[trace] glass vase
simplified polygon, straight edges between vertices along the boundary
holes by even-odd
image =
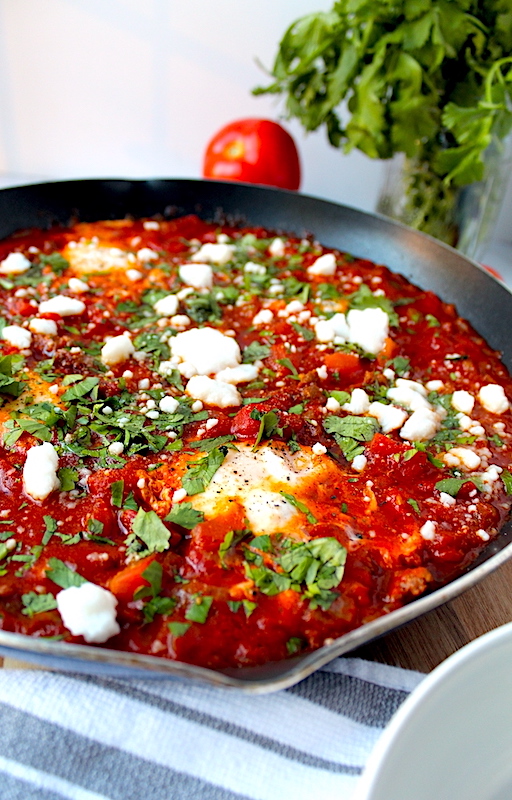
[[[391,159],[386,166],[382,188],[377,203],[377,211],[412,227],[431,235],[456,248],[471,258],[478,259],[493,232],[500,210],[512,165],[512,134],[503,140],[495,138],[484,154],[485,175],[483,180],[461,187],[447,186],[430,168],[428,162],[412,159],[400,154]]]

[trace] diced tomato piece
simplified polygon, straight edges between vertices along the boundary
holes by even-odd
[[[125,603],[132,602],[135,591],[144,586],[150,586],[149,582],[141,575],[155,559],[153,555],[151,555],[130,564],[111,578],[109,585],[110,591],[121,601]]]
[[[346,376],[360,368],[360,357],[356,354],[339,351],[325,355],[325,363],[328,369],[339,372],[341,375]]]

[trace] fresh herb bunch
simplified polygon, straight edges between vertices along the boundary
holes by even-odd
[[[346,152],[357,148],[372,158],[387,159],[403,152],[409,161],[408,202],[414,211],[411,218],[416,227],[437,234],[439,221],[454,203],[457,188],[485,178],[484,153],[493,140],[502,141],[512,127],[512,8],[510,0],[338,0],[329,12],[314,13],[293,22],[282,38],[272,72],[276,80],[268,87],[255,89],[255,93],[285,94],[288,117],[297,117],[308,132],[325,125],[330,143]]]

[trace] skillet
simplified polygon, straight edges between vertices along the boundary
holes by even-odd
[[[468,320],[493,348],[501,352],[503,363],[512,372],[512,338],[509,333],[509,320],[512,316],[512,296],[506,287],[460,253],[434,239],[385,218],[293,192],[238,183],[192,180],[98,180],[53,182],[0,190],[0,239],[22,229],[83,221],[161,215],[170,218],[193,213],[206,220],[237,222],[302,236],[313,233],[320,243],[387,266],[422,288],[438,294],[443,301],[455,304],[460,315]],[[0,654],[34,662],[50,668],[111,677],[138,678],[179,678],[258,693],[273,691],[293,685],[333,659],[391,631],[455,597],[478,582],[512,556],[512,524],[510,520],[464,574],[447,585],[413,601],[406,606],[344,635],[315,652],[259,667],[219,672],[196,666],[138,654],[34,638],[0,630]]]

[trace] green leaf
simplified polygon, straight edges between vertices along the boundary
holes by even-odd
[[[439,492],[443,492],[452,496],[452,497],[456,497],[460,489],[464,484],[468,482],[468,479],[448,478],[436,482],[435,487]]]
[[[104,527],[104,523],[94,518],[89,518],[87,522],[87,527],[89,532],[96,535],[102,534]]]
[[[263,344],[255,340],[248,347],[244,349],[242,356],[242,363],[252,363],[267,358],[270,354],[271,349],[269,345]]]
[[[388,362],[387,361],[387,366],[392,368],[396,373],[397,375],[402,376],[409,371],[410,367],[410,361],[408,357],[398,356]]]
[[[193,508],[192,503],[179,503],[172,506],[171,510],[165,518],[165,521],[171,522],[175,524],[190,530],[194,528],[197,525],[204,521],[204,513]]]
[[[227,448],[226,447],[215,448],[205,457],[187,466],[187,471],[182,479],[182,486],[190,496],[203,492],[223,462],[227,452]]]
[[[364,447],[357,443],[371,441],[379,426],[377,421],[372,417],[344,416],[346,417],[329,416],[325,418],[323,425],[326,432],[334,435],[336,442],[342,451],[345,457],[348,461],[352,461],[355,457],[364,451]]]
[[[75,384],[63,394],[61,399],[65,402],[70,402],[81,399],[94,390],[99,384],[99,378],[95,377],[88,377]]]
[[[418,503],[415,499],[411,498],[407,498],[407,503],[413,508],[415,512],[419,514],[421,513],[420,508]]]
[[[336,390],[329,392],[329,396],[334,398],[342,406],[350,401],[350,395],[348,392]]]
[[[121,508],[122,506],[124,490],[124,480],[119,480],[111,484],[111,502],[114,507]]]
[[[232,435],[224,435],[224,436],[202,439],[190,442],[187,445],[188,448],[198,449],[204,452],[209,452],[214,449],[224,445],[228,445],[236,438]]]
[[[271,438],[275,433],[279,432],[279,417],[275,411],[270,411],[263,414],[256,409],[255,409],[250,413],[251,418],[260,421],[260,427],[255,441],[254,448],[258,446],[263,439]]]
[[[183,636],[187,631],[190,627],[190,623],[178,622],[168,622],[167,626],[172,635],[176,638]]]
[[[196,594],[191,596],[191,603],[188,607],[185,613],[185,618],[191,622],[205,623],[207,618],[214,598],[210,596],[203,596]]]
[[[298,652],[302,649],[304,643],[303,640],[297,637],[291,637],[286,643],[287,652],[290,656]]]
[[[311,525],[315,525],[318,521],[312,513],[305,504],[300,501],[293,495],[285,492],[281,490],[280,493],[287,501],[291,505],[306,515],[307,520]]]
[[[44,515],[43,518],[45,525],[45,531],[43,535],[42,541],[42,545],[45,546],[48,544],[52,536],[58,529],[56,520],[52,516],[48,515]]]
[[[512,475],[507,468],[504,468],[500,476],[505,488],[507,495],[512,495]]]
[[[176,606],[176,601],[174,598],[157,596],[152,598],[149,602],[144,605],[143,609],[144,621],[146,624],[152,622],[157,614],[163,615],[168,614],[173,611]]]
[[[38,255],[38,259],[41,265],[46,266],[50,266],[52,270],[55,274],[59,275],[70,267],[70,263],[58,252],[50,254],[45,254],[41,253]]]
[[[57,473],[61,485],[60,486],[61,491],[72,491],[75,487],[77,480],[78,482],[79,476],[78,471],[67,467],[62,467],[64,468],[59,469]]]
[[[306,341],[311,341],[315,339],[315,332],[297,323],[292,321],[291,324],[297,333]]]
[[[56,609],[57,607],[57,603],[55,597],[52,593],[40,594],[33,592],[28,592],[30,593],[23,594],[21,598],[24,607],[22,611],[23,614],[31,617],[36,614]]]
[[[140,507],[133,522],[133,533],[144,542],[149,552],[162,552],[167,549],[169,545],[170,533],[162,521],[154,511],[144,511]]]
[[[298,372],[296,368],[292,362],[289,358],[285,358],[281,359],[278,359],[278,363],[287,368],[292,374],[295,378],[298,374]]]
[[[47,577],[63,589],[69,588],[73,586],[80,586],[88,581],[87,580],[70,568],[62,561],[56,558],[50,558],[48,562],[50,569],[45,570]]]

